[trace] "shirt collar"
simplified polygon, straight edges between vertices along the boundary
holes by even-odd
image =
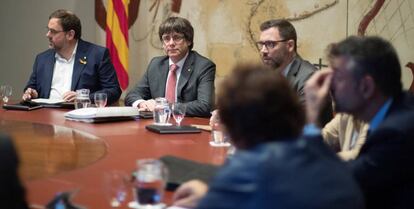
[[[392,98],[389,98],[382,106],[379,111],[378,111],[370,122],[369,127],[369,131],[374,131],[384,119],[386,114],[388,111],[390,107],[393,100]]]
[[[179,67],[180,70],[183,66],[185,61],[188,56],[189,52],[187,52],[187,54],[180,60],[176,63],[174,63],[171,59],[170,57],[169,60],[169,65],[170,67],[173,63],[174,64]]]
[[[55,53],[55,58],[60,60],[64,60],[68,62],[70,62],[73,58],[74,60],[74,58],[76,54],[78,43],[78,41],[77,41],[74,48],[72,52],[72,54],[69,60],[67,60],[61,56],[57,53]]]

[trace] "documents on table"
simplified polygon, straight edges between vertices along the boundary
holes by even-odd
[[[93,123],[96,122],[105,122],[123,120],[131,120],[135,118],[135,117],[139,115],[139,109],[132,107],[105,107],[103,108],[84,108],[73,110],[68,112],[64,115],[66,119],[76,121]]]
[[[38,98],[36,99],[32,99],[29,101],[41,104],[55,104],[64,103],[64,100],[62,99],[48,99],[42,98]]]

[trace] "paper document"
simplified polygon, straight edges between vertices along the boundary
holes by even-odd
[[[57,104],[62,103],[65,101],[62,99],[51,99],[40,98],[36,99],[32,99],[31,101],[36,103],[43,104]]]
[[[139,115],[139,112],[137,108],[131,107],[105,107],[103,108],[83,108],[70,111],[66,113],[65,112],[65,117],[67,117],[77,119],[88,119],[92,118],[111,117],[120,117],[135,116]]]

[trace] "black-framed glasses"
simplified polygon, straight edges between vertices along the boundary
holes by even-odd
[[[66,32],[62,30],[61,31],[53,29],[46,27],[46,31],[53,35],[55,35],[61,32]]]
[[[163,35],[162,37],[162,41],[166,44],[172,39],[174,43],[178,43],[184,40],[184,35]]]
[[[290,39],[282,39],[284,40],[270,41],[260,41],[256,42],[258,48],[261,49],[262,49],[264,45],[267,50],[272,49],[279,43],[281,42],[285,42],[289,40]]]

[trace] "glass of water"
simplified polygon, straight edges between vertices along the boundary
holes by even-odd
[[[111,207],[115,207],[114,208],[123,206],[126,200],[128,192],[128,176],[125,172],[116,170],[112,170],[114,171],[109,171],[104,173],[104,182],[103,184],[105,193],[109,203]]]
[[[134,184],[134,191],[136,203],[140,208],[153,209],[163,208],[164,204],[162,202],[164,191],[168,176],[168,172],[166,167],[160,160],[154,159],[143,159],[137,161],[137,167],[136,178]]]
[[[105,93],[95,93],[94,96],[94,100],[96,107],[101,108],[105,107],[107,103],[107,94]]]
[[[166,126],[171,125],[169,122],[170,117],[171,113],[169,104],[167,100],[168,99],[162,98],[164,97],[160,97],[155,99],[155,105],[153,113],[154,119],[154,124],[162,126]]]
[[[12,87],[8,85],[3,85],[0,88],[2,89],[0,89],[1,91],[2,99],[4,103],[8,103],[9,100],[12,94]]]
[[[172,114],[176,122],[177,126],[180,126],[183,119],[184,119],[186,111],[186,105],[182,103],[173,103],[172,106]]]
[[[75,109],[86,108],[90,106],[91,102],[89,97],[90,91],[89,89],[78,89],[80,90],[76,90],[75,108]]]

